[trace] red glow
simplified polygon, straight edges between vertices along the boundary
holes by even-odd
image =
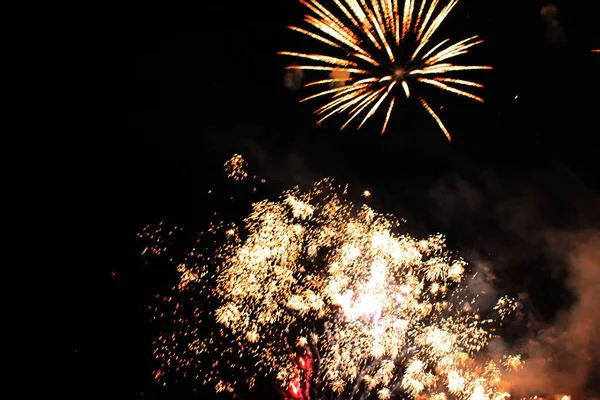
[[[293,395],[296,396],[298,395],[299,390],[296,384],[292,383],[291,385],[290,383],[290,388],[292,392]]]

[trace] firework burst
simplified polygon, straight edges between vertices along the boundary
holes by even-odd
[[[347,113],[349,117],[342,126],[342,130],[356,118],[361,118],[358,129],[382,107],[387,107],[381,134],[385,132],[394,106],[401,97],[410,98],[414,84],[424,84],[481,102],[482,98],[469,92],[464,88],[483,88],[480,83],[448,76],[452,72],[491,69],[491,66],[455,65],[449,61],[455,57],[467,53],[468,49],[483,42],[475,36],[453,43],[448,39],[433,42],[433,37],[439,27],[459,1],[453,0],[442,6],[439,0],[406,0],[402,7],[398,0],[332,0],[336,6],[330,10],[316,0],[299,0],[311,12],[304,17],[308,25],[307,29],[293,26],[289,28],[325,44],[340,56],[283,51],[278,54],[291,56],[309,61],[306,65],[289,66],[288,69],[330,71],[330,78],[311,82],[305,86],[328,85],[330,87],[300,101],[304,101],[323,96],[330,96],[330,101],[315,111],[319,118],[317,125],[334,114]],[[420,96],[416,96],[423,107],[433,118],[450,141],[451,136],[439,117],[430,105]]]
[[[468,271],[466,262],[448,250],[441,234],[419,240],[399,231],[399,223],[394,217],[379,214],[367,206],[358,207],[346,199],[346,189],[326,179],[307,192],[296,189],[284,193],[278,201],[258,201],[242,227],[220,224],[208,230],[217,235],[218,251],[204,254],[195,248],[178,266],[180,281],[175,288],[177,295],[167,296],[159,311],[162,318],[173,317],[172,326],[157,338],[155,354],[162,366],[155,375],[160,382],[171,371],[194,375],[217,390],[235,393],[238,386],[252,387],[259,375],[274,377],[283,397],[287,399],[331,398],[366,399],[372,394],[383,400],[399,394],[409,397],[500,399],[508,395],[502,391],[501,368],[514,368],[519,358],[491,360],[481,353],[493,334],[493,320],[480,315],[476,307],[476,296],[467,291]]]

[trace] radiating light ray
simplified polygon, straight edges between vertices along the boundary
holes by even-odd
[[[402,22],[402,33],[400,39],[400,40],[404,39],[407,33],[410,28],[412,14],[411,10],[413,2],[413,0],[406,0],[404,3],[403,17]]]
[[[339,58],[320,55],[299,53],[289,52],[280,52],[277,54],[283,55],[287,55],[296,57],[309,59],[323,62],[329,64],[347,67],[348,66],[356,67],[358,63],[348,60]]]
[[[421,29],[417,29],[417,34],[416,39],[417,43],[421,44],[422,42],[422,38],[425,32],[425,28],[429,22],[439,2],[440,1],[434,0],[430,3],[427,13],[421,26],[422,27]],[[427,1],[423,1],[424,4]]]
[[[387,111],[383,126],[381,131],[381,135],[383,135],[387,126],[392,111],[394,106],[395,100],[395,96],[392,98],[388,107],[388,111]]]
[[[425,1],[421,1],[421,3],[417,16],[416,22],[414,26],[414,31],[415,33],[418,32],[418,27],[420,26],[421,20],[422,15],[425,7],[426,2]]]
[[[390,93],[391,91],[394,87],[396,83],[396,81],[395,81],[390,84],[388,88],[385,92],[379,99],[368,113],[360,124],[358,128],[362,127],[362,126],[366,121],[369,118],[374,114],[377,109]]]
[[[342,48],[342,46],[337,44],[332,41],[327,39],[320,35],[318,35],[304,29],[292,26],[288,26],[288,29],[293,30],[306,35],[312,38],[322,42],[329,45],[333,47]]]
[[[331,102],[326,104],[313,112],[318,115],[319,115],[339,105],[345,109],[346,108],[359,97],[363,97],[371,94],[371,92],[364,88],[360,87],[348,93],[344,93],[344,95],[338,98],[334,98]]]
[[[457,89],[445,84],[435,80],[424,78],[418,78],[419,82],[423,82],[447,91],[452,92],[456,94],[468,97],[483,103],[484,101],[483,99],[477,96],[471,94],[462,90]]]
[[[376,115],[383,104],[389,101],[385,115],[383,133],[387,129],[393,107],[389,107],[400,85],[408,98],[410,98],[409,84],[415,84],[414,90],[418,90],[419,83],[428,84],[482,102],[481,97],[447,85],[453,83],[478,88],[484,87],[468,80],[445,76],[451,73],[475,70],[490,70],[490,66],[455,65],[447,61],[469,52],[470,48],[484,42],[475,35],[454,43],[447,38],[436,42],[434,36],[443,22],[458,3],[458,0],[450,0],[442,4],[441,0],[406,0],[401,4],[396,0],[333,0],[331,9],[316,0],[299,0],[309,11],[304,20],[310,26],[310,30],[297,27],[291,29],[328,45],[334,51],[338,51],[340,56],[285,51],[278,54],[313,61],[315,65],[303,65],[287,67],[294,69],[320,71],[343,71],[351,75],[348,79],[336,81],[321,79],[305,85],[309,87],[324,83],[341,82],[338,84],[350,87],[358,84],[351,76],[377,77],[386,76],[386,80],[374,80],[359,91],[348,91],[349,95],[342,91],[322,91],[322,95],[333,96],[325,108],[319,108],[320,113],[328,112],[325,118],[340,112],[348,113],[350,118],[339,129],[343,129],[356,117],[355,112],[366,113],[359,124],[359,128]],[[435,116],[435,120],[448,138],[447,131]],[[420,79],[418,75],[432,75],[430,79]],[[400,83],[391,87],[388,79]],[[300,101],[322,97],[314,95]],[[353,102],[347,107],[343,106],[343,102]],[[377,105],[367,110],[369,104]],[[316,124],[323,122],[323,117]]]
[[[378,34],[379,34],[380,38],[387,53],[391,62],[393,63],[395,62],[395,58],[390,46],[387,42],[385,38],[385,36],[379,24],[375,24],[376,29]]]
[[[370,64],[374,66],[379,66],[380,64],[380,63],[366,55],[364,54],[356,53],[352,55],[355,57],[366,61]]]
[[[307,22],[315,27],[343,44],[360,53],[366,53],[366,51],[356,43],[356,40],[352,37],[348,37],[345,31],[337,31],[326,23],[319,20],[311,16],[306,18],[306,22]]]
[[[413,75],[436,74],[441,74],[454,71],[482,70],[491,70],[492,68],[488,66],[458,66],[445,63],[447,64],[434,65],[425,67],[420,69],[416,69],[409,72],[409,75]]]
[[[328,114],[322,118],[316,123],[318,124],[322,123],[325,119],[333,115],[333,114],[342,112],[362,100],[366,97],[370,95],[370,93],[357,92],[346,96],[334,102],[330,103],[331,107],[328,104],[327,109],[322,111],[318,110],[320,114],[321,113],[334,106],[339,106]]]
[[[447,59],[455,57],[458,55],[467,53],[467,49],[476,45],[483,43],[483,40],[479,40],[472,42],[468,42],[477,38],[477,35],[454,44],[432,56],[429,57],[426,62],[427,65],[431,65]]]
[[[359,74],[366,74],[370,73],[368,71],[352,68],[345,68],[325,66],[288,66],[287,69],[308,70],[332,71],[336,70]]]
[[[424,108],[427,110],[437,123],[440,128],[444,133],[449,141],[451,141],[451,137],[448,131],[440,119],[430,106],[427,104],[423,98],[419,97],[419,99]]]
[[[362,101],[355,107],[350,111],[351,117],[343,124],[341,128],[342,130],[355,118],[370,104],[375,100],[377,96],[381,94],[385,89],[385,87],[383,87],[370,94]]]
[[[475,82],[465,80],[450,78],[441,77],[437,77],[433,79],[441,82],[447,82],[459,84],[467,86],[470,86],[482,88],[484,87],[483,85]]]
[[[347,78],[329,78],[331,79],[326,79],[318,81],[310,82],[303,85],[305,87],[306,87],[323,84],[329,84],[337,82],[346,82],[352,80],[351,78],[345,79]]]
[[[363,84],[365,85],[342,86],[327,90],[305,98],[299,101],[302,102],[321,96],[333,93],[341,94],[342,93],[349,91],[357,90],[364,87],[368,86],[368,84]]]
[[[343,23],[328,10],[316,1],[312,0],[307,1],[303,0],[299,0],[301,3],[314,12],[319,16],[335,25],[350,37],[355,37],[351,30],[347,29]],[[314,6],[310,4],[314,4]]]
[[[410,92],[409,87],[406,81],[402,81],[401,85],[405,93],[407,98],[411,97],[410,96]]]
[[[420,58],[423,59],[428,59],[428,57],[432,54],[440,47],[447,43],[450,39],[449,38],[442,41],[432,48],[424,55]],[[415,51],[411,57],[411,61],[413,61],[417,54]]]

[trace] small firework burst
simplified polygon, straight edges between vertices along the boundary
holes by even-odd
[[[508,371],[515,371],[519,370],[523,368],[524,362],[521,357],[521,355],[504,355],[502,363]]]
[[[224,163],[226,173],[228,174],[227,177],[236,180],[240,180],[245,179],[248,175],[245,169],[248,165],[240,154],[236,154],[229,159]]]
[[[502,319],[514,312],[518,308],[518,304],[515,299],[511,298],[507,296],[502,296],[498,301],[494,308],[499,314]]]

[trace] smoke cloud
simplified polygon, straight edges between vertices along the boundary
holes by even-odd
[[[344,86],[349,79],[350,81],[350,72],[344,70],[336,69],[335,69],[330,72],[329,77],[331,79],[335,79],[335,81],[330,83],[330,88]]]
[[[283,79],[283,84],[287,89],[295,91],[301,88],[303,78],[303,74],[302,70],[296,69],[286,69]]]
[[[548,252],[556,257],[558,262],[565,262],[568,269],[567,286],[576,298],[574,305],[560,312],[553,323],[543,329],[519,350],[528,357],[524,368],[512,377],[513,388],[522,393],[530,394],[551,393],[568,393],[576,399],[589,398],[590,394],[598,391],[599,373],[600,361],[600,296],[597,291],[600,286],[600,230],[594,229],[574,233],[552,232],[547,235]]]
[[[547,4],[541,8],[540,13],[544,19],[547,25],[546,39],[552,43],[566,43],[567,39],[564,28],[558,20],[557,18],[558,12],[558,8],[553,4]]]
[[[488,350],[493,354],[521,354],[525,362],[524,368],[507,376],[511,393],[520,396],[570,394],[574,400],[600,397],[600,300],[600,251],[599,196],[565,166],[557,166],[544,173],[533,171],[509,177],[489,171],[467,178],[452,174],[443,177],[429,191],[429,201],[432,220],[442,232],[459,232],[461,246],[472,246],[474,250],[463,252],[478,273],[479,279],[469,283],[473,292],[486,291],[494,297],[510,291],[520,304],[518,312],[524,325],[519,332],[520,337],[507,341],[495,340]],[[479,307],[489,309],[490,304],[478,304]],[[490,253],[489,261],[482,257],[486,252]],[[549,316],[548,309],[555,309]]]

